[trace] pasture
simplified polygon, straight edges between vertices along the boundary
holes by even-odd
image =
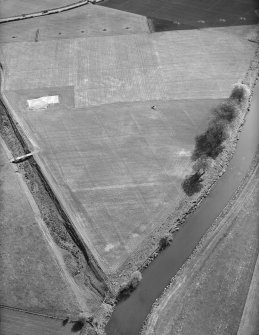
[[[228,96],[232,85],[244,75],[254,54],[255,44],[246,40],[255,26],[248,26],[150,34],[142,34],[55,40],[33,43],[2,44],[1,52],[6,70],[4,93],[39,149],[38,157],[46,172],[46,176],[80,234],[105,272],[114,273],[118,268],[154,228],[161,224],[164,216],[174,211],[184,196],[180,186],[182,180],[189,171],[190,157],[195,135],[206,127],[211,108],[217,105],[220,100]],[[57,95],[61,103],[42,110],[27,110],[27,100],[39,98],[43,95]]]
[[[241,319],[237,335],[241,335],[245,333],[248,335],[258,334],[259,330],[259,322],[258,318],[259,312],[259,256],[258,256],[250,286],[245,306],[243,312],[242,319]]]
[[[0,296],[1,304],[18,308],[52,315],[80,311],[81,309],[80,305],[56,259],[44,233],[41,229],[21,184],[6,155],[0,143],[0,217],[1,235],[0,239],[1,251],[0,262],[1,266],[0,279],[1,283],[0,290]]]
[[[76,331],[74,324],[69,323],[63,326],[61,319],[54,319],[39,315],[32,314],[6,308],[0,308],[0,313],[1,317],[0,330],[1,335],[33,335],[37,334],[44,335],[80,335],[80,330]]]

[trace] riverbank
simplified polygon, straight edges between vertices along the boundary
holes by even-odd
[[[257,205],[259,190],[259,146],[248,171],[229,202],[199,243],[190,257],[172,280],[170,285],[166,288],[163,294],[154,304],[141,333],[142,335],[157,334],[163,334],[169,331],[173,334],[219,334],[217,328],[220,324],[220,334],[233,334],[237,332],[250,284],[256,260],[258,256],[258,218],[259,214]],[[243,334],[247,334],[243,327]],[[175,311],[172,316],[171,310]]]

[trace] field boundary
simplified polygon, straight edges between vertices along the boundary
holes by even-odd
[[[100,1],[86,0],[80,0],[80,1],[64,6],[56,8],[46,10],[42,10],[42,11],[25,14],[23,14],[15,16],[3,18],[0,19],[0,24],[3,23],[13,22],[16,21],[44,16],[53,14],[57,14],[66,11],[80,7],[84,6],[88,4],[93,4]]]
[[[33,165],[37,170],[37,174],[40,178],[43,184],[45,189],[55,204],[57,208],[60,208],[61,216],[66,218],[64,222],[70,222],[70,226],[74,226],[74,231],[73,235],[80,239],[82,248],[82,249],[86,250],[89,259],[89,255],[92,261],[95,266],[102,274],[102,279],[105,278],[105,281],[108,281],[108,277],[103,270],[105,266],[99,258],[96,252],[94,247],[88,238],[86,242],[81,236],[81,232],[76,228],[76,224],[71,224],[77,220],[73,213],[70,207],[67,203],[55,182],[51,173],[48,169],[46,165],[41,158],[38,153],[40,149],[31,136],[29,130],[27,126],[12,107],[9,102],[4,93],[2,89],[4,86],[4,72],[3,67],[0,66],[0,72],[2,83],[1,87],[0,100],[2,100],[5,107],[10,115],[9,119],[14,130],[16,136],[23,148],[25,154],[31,154],[31,160],[33,160]],[[92,251],[89,250],[92,245]],[[18,157],[12,157],[15,159]],[[1,73],[1,68],[2,70],[2,76]],[[66,204],[67,206],[61,205]]]
[[[46,224],[45,224],[43,219],[42,219],[40,211],[34,198],[22,176],[20,173],[17,173],[18,182],[19,182],[32,209],[35,219],[38,224],[38,226],[42,233],[44,238],[51,250],[51,255],[55,263],[56,263],[60,270],[61,275],[64,279],[68,286],[74,294],[76,299],[82,310],[84,309],[85,303],[80,292],[80,291],[73,278],[69,273],[62,256],[55,243]],[[3,147],[7,155],[8,159],[12,158],[12,154],[5,143],[0,135],[0,143]],[[16,164],[11,164],[14,171],[19,172],[18,168],[17,168]]]
[[[39,316],[41,317],[54,319],[59,320],[63,320],[66,316],[65,314],[64,318],[63,318],[56,316],[50,315],[39,313],[34,312],[25,310],[23,309],[18,308],[4,305],[0,304],[0,309],[4,309],[11,310],[17,312],[29,314]]]
[[[98,294],[104,297],[106,292],[109,291],[108,279],[86,244],[82,239],[76,229],[69,215],[63,207],[60,200],[52,189],[37,160],[37,154],[36,154],[27,159],[25,163],[29,164],[33,174],[36,175],[36,179],[40,181],[42,186],[54,205],[58,216],[62,217],[64,227],[72,240],[82,253],[87,263],[97,280],[101,281],[104,287],[103,290],[98,289],[94,283],[90,280],[93,290],[98,292]],[[5,102],[5,97],[3,93],[3,87],[1,84],[0,91],[0,99],[7,117],[15,136],[21,147],[21,150],[26,153],[30,153],[32,144],[24,133],[16,119],[16,113],[13,114],[13,111],[8,108]],[[21,165],[19,169],[26,179],[26,185],[33,184],[33,182],[26,175],[31,174],[22,163],[17,163]],[[33,185],[27,188],[34,200],[35,196],[32,191]],[[3,81],[4,75],[2,66],[0,66],[1,83]],[[35,199],[35,203],[37,204],[37,199]],[[15,156],[13,152],[10,153]],[[53,234],[49,232],[51,236]]]

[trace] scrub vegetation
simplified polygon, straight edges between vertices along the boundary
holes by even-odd
[[[229,98],[212,110],[213,117],[211,121],[209,122],[207,130],[195,138],[195,147],[192,156],[192,160],[195,162],[192,168],[193,172],[192,174],[187,176],[182,183],[182,187],[185,193],[190,196],[198,192],[202,189],[202,177],[208,169],[212,163],[224,149],[224,143],[231,133],[231,127],[234,121],[240,114],[247,103],[250,95],[250,89],[245,85],[237,82],[234,86]]]
[[[165,236],[161,237],[160,241],[159,242],[159,248],[160,250],[164,250],[167,246],[169,246],[172,240],[172,235],[170,234],[166,234]]]
[[[142,275],[140,271],[137,271],[133,272],[129,281],[125,283],[121,284],[120,292],[118,298],[118,300],[122,300],[128,297],[136,288],[142,279]]]

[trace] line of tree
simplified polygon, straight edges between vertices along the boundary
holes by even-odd
[[[190,196],[198,192],[202,189],[202,177],[211,164],[224,149],[224,143],[229,136],[233,121],[239,116],[243,109],[247,104],[250,94],[250,89],[244,84],[239,83],[234,85],[233,89],[229,98],[212,110],[213,119],[209,122],[207,130],[195,138],[195,147],[191,158],[194,163],[192,169],[193,170],[192,174],[187,176],[182,183],[182,187],[185,193]]]

